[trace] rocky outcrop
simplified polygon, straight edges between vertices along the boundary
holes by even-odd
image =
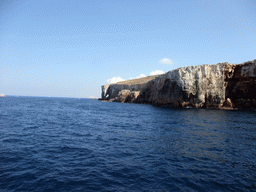
[[[112,101],[122,102],[149,103],[155,105],[174,107],[212,108],[256,108],[256,60],[240,64],[220,63],[216,65],[205,65],[184,67],[170,71],[162,75],[152,77],[145,80],[143,77],[135,82],[128,81],[109,85],[102,86],[102,99],[106,99]]]
[[[126,102],[126,101],[128,97],[131,93],[131,91],[126,89],[122,90],[118,93],[118,95],[115,99],[115,101],[120,102]]]
[[[117,96],[118,97],[115,97],[113,101],[125,103],[124,102],[132,103],[135,102],[138,97],[140,93],[140,91],[132,91],[125,89],[120,91],[119,92]]]
[[[237,108],[256,108],[256,60],[252,61],[250,61],[240,65],[230,65],[230,64],[226,66],[226,72],[225,76],[226,88],[225,92],[226,98],[230,98],[230,102],[231,101],[233,106]]]
[[[102,95],[101,100],[106,100],[115,101],[115,98],[118,97],[120,91],[125,90],[130,90],[132,94],[136,94],[134,95],[138,94],[133,92],[141,91],[150,80],[152,80],[158,76],[156,74],[155,76],[151,76],[142,78],[125,81],[119,82],[114,84],[104,85],[102,87]]]

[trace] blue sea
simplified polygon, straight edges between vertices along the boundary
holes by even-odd
[[[64,98],[34,97],[16,97],[8,96],[0,99],[0,191],[111,191],[256,191],[256,111],[236,111],[205,109],[180,109],[162,108],[149,105],[137,104],[103,102],[90,99]]]

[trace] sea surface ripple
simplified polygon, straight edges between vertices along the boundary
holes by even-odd
[[[0,98],[0,191],[11,191],[256,191],[256,111],[233,111],[206,109],[171,109],[155,107],[150,105],[101,102],[96,100],[86,99],[64,98],[30,97],[8,97]]]

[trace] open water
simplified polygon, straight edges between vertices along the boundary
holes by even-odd
[[[150,105],[134,104],[111,103],[88,99],[60,98],[32,97],[10,97],[0,98],[0,191],[152,191],[256,191],[256,111],[232,111],[205,109],[171,109],[155,107]]]

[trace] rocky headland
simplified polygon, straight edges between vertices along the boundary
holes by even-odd
[[[215,65],[208,65],[208,64],[196,66],[183,67],[173,70],[161,75],[144,77],[144,78],[130,80],[102,86],[102,96],[100,100],[136,103],[145,103],[162,106],[175,107],[209,108],[232,109],[256,109],[256,60],[252,60],[241,64],[219,63]]]

